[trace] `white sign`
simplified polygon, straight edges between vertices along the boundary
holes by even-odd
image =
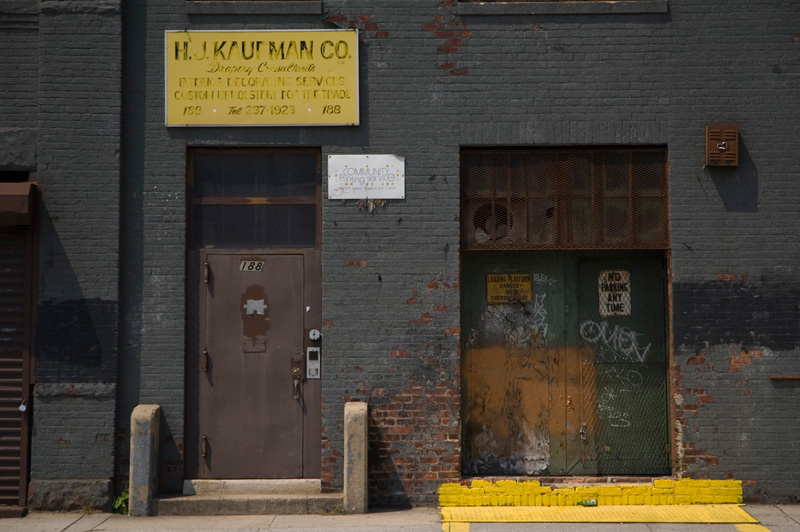
[[[599,298],[599,312],[601,317],[622,316],[631,316],[630,272],[621,270],[603,270],[599,272],[598,282]]]
[[[328,160],[328,199],[405,199],[405,165],[404,158],[396,155],[329,155]]]

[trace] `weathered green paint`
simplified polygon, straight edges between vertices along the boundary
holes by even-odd
[[[464,474],[490,475],[551,474],[657,474],[669,472],[667,449],[665,308],[663,258],[648,252],[479,252],[465,253],[462,266],[463,398]],[[631,316],[599,316],[598,277],[600,270],[622,270],[630,272]],[[487,302],[486,281],[490,274],[526,274],[532,277],[532,301],[492,304]]]

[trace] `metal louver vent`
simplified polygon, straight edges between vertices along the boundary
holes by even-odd
[[[738,166],[738,148],[739,126],[736,124],[708,124],[706,127],[706,154],[705,165],[712,167],[733,167]]]
[[[667,155],[665,148],[562,149],[467,149],[462,151],[461,168],[462,198],[462,249],[661,249],[669,247],[668,212]]]

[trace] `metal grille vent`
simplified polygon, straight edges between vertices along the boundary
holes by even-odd
[[[320,159],[318,150],[197,150],[192,153],[190,165],[190,181],[193,212],[193,248],[305,248],[318,246],[319,234]]]
[[[21,492],[25,471],[21,470],[23,446],[27,442],[24,416],[19,408],[24,399],[24,355],[26,347],[25,325],[26,321],[26,232],[22,230],[7,229],[0,231],[0,505],[21,505]]]
[[[731,167],[738,166],[738,144],[739,128],[737,124],[708,124],[706,127],[706,166],[723,167]]]
[[[656,249],[669,247],[668,216],[667,156],[665,148],[603,149],[472,149],[463,151],[461,164],[462,202],[462,249]]]

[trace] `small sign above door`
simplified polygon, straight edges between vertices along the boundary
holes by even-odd
[[[598,278],[599,311],[600,317],[625,316],[631,316],[631,308],[630,272],[622,270],[600,270]]]
[[[490,304],[515,303],[524,303],[532,301],[532,280],[530,274],[518,274],[487,274],[486,279],[487,302]]]
[[[375,155],[329,155],[328,160],[328,193],[329,199],[405,199],[405,157],[388,154],[377,154]]]

